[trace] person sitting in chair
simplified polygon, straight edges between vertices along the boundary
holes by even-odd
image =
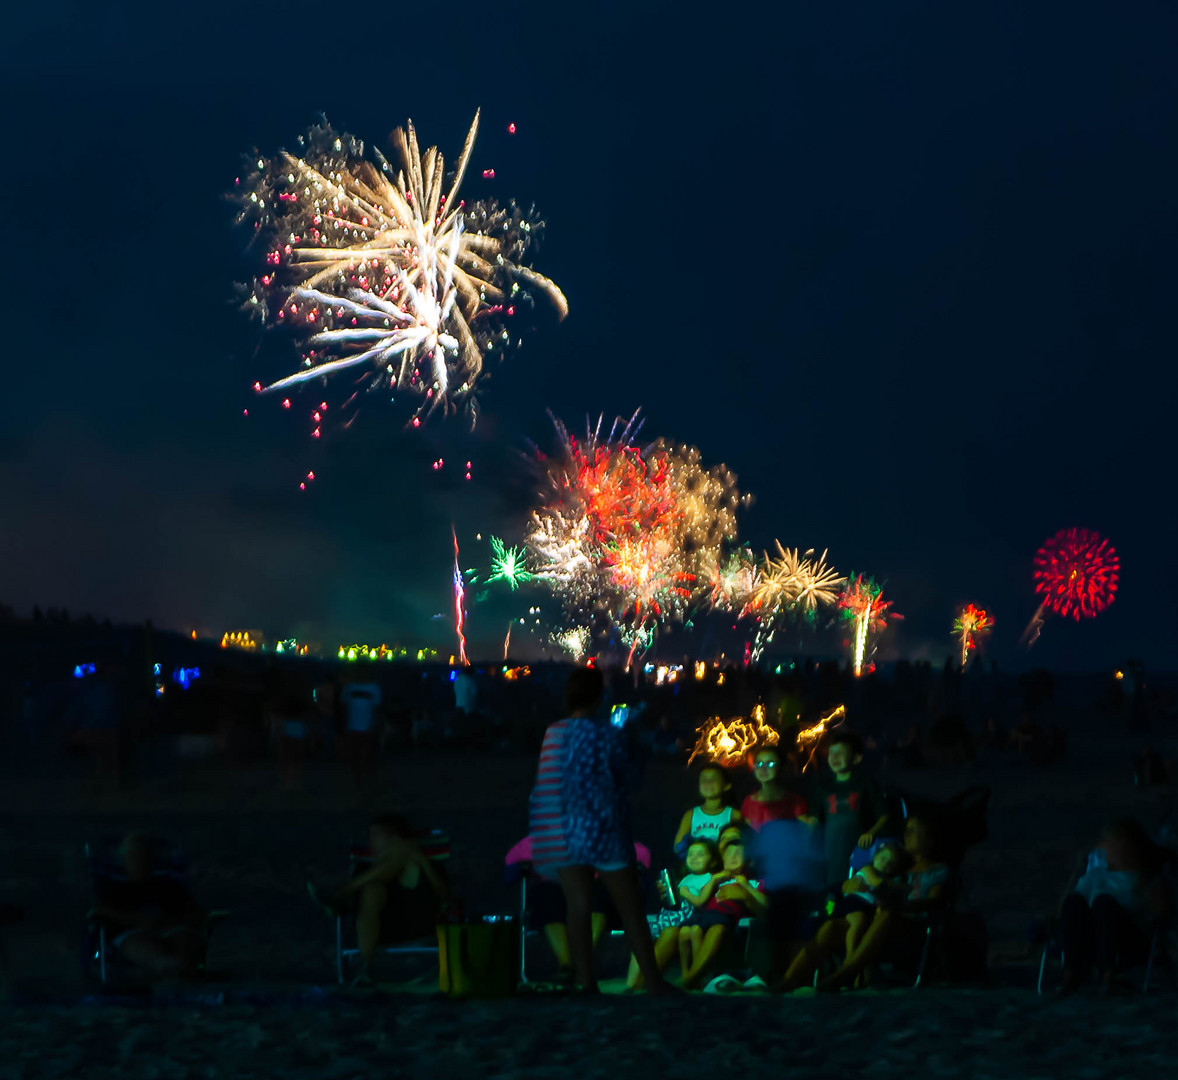
[[[433,935],[440,911],[448,899],[448,886],[436,867],[415,842],[409,823],[401,815],[380,815],[372,820],[369,832],[373,863],[335,891],[323,890],[309,882],[308,889],[313,899],[335,916],[355,906],[358,945],[362,967],[353,985],[364,987],[373,986],[372,964],[379,945],[403,942]]]
[[[154,978],[199,978],[207,948],[208,913],[198,904],[183,884],[172,877],[155,873],[152,866],[151,843],[147,836],[132,833],[126,837],[119,849],[127,880],[109,882],[100,892],[98,904],[90,911],[90,917],[103,923],[114,936],[111,943],[127,961]]]

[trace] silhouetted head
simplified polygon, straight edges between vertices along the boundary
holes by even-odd
[[[854,732],[844,731],[835,731],[827,741],[827,758],[829,767],[836,775],[845,776],[854,766],[862,761],[863,753],[863,742]]]
[[[939,839],[937,825],[934,819],[929,816],[921,814],[910,814],[905,825],[903,840],[904,851],[914,860],[934,861],[938,856],[939,850]]]
[[[412,829],[407,819],[400,814],[382,814],[374,817],[370,822],[369,837],[374,856],[378,858],[395,846],[410,840],[412,836]]]
[[[1163,862],[1163,854],[1140,823],[1134,819],[1116,819],[1104,829],[1100,846],[1104,852],[1109,869],[1135,873],[1145,880],[1150,880],[1160,872]]]
[[[145,835],[138,833],[131,833],[124,838],[119,851],[128,880],[138,882],[150,879],[152,875],[151,848],[150,841]]]
[[[569,716],[589,716],[598,709],[604,697],[604,682],[601,672],[595,668],[577,668],[570,673],[566,686],[566,708]]]

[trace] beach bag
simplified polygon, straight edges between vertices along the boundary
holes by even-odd
[[[489,916],[464,922],[444,923],[437,926],[440,990],[451,998],[498,998],[514,995],[518,984],[520,927],[518,921],[510,916]]]

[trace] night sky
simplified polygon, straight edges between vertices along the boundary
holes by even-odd
[[[0,63],[6,74],[2,185],[7,263],[4,422],[0,435],[0,601],[217,631],[239,625],[310,637],[450,644],[446,623],[452,519],[468,565],[486,567],[490,531],[520,540],[531,482],[522,460],[526,438],[549,440],[548,406],[578,428],[587,414],[645,411],[645,434],[689,441],[733,469],[756,501],[741,521],[750,543],[828,547],[837,568],[874,573],[906,620],[891,632],[890,653],[943,659],[955,607],[974,600],[998,618],[989,652],[1007,666],[1107,667],[1135,655],[1155,669],[1173,667],[1175,519],[1173,475],[1178,133],[1178,10],[1168,3],[962,6],[940,2],[824,5],[514,4],[425,8],[415,27],[409,7],[188,5],[77,5],[50,0],[7,14]],[[233,304],[233,283],[261,269],[225,198],[247,152],[290,146],[317,114],[378,146],[407,117],[453,161],[477,106],[484,124],[464,193],[535,201],[548,229],[532,263],[562,285],[572,312],[562,325],[538,307],[535,330],[486,383],[473,436],[459,418],[407,433],[403,407],[366,404],[352,429],[313,443],[302,412],[253,398],[250,387],[291,371],[296,356],[266,344]],[[1072,524],[1104,532],[1122,555],[1121,592],[1109,612],[1078,627],[1052,619],[1029,657],[1016,642],[1034,607],[1030,558],[1045,536]],[[472,606],[474,652],[491,652],[510,617],[545,599],[535,592]],[[308,468],[319,478],[305,494],[297,484]]]

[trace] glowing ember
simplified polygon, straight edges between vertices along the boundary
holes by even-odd
[[[803,751],[808,748],[810,752],[803,767],[803,772],[810,766],[825,735],[830,731],[840,726],[846,718],[846,708],[841,703],[811,726],[798,731],[796,737],[796,743],[799,749]]]
[[[748,753],[756,746],[775,745],[779,742],[779,733],[766,723],[764,707],[759,704],[754,707],[750,718],[737,717],[726,721],[718,717],[712,718],[697,730],[697,742],[688,760],[688,765],[698,756],[704,756],[711,762],[729,767],[741,764]]]

